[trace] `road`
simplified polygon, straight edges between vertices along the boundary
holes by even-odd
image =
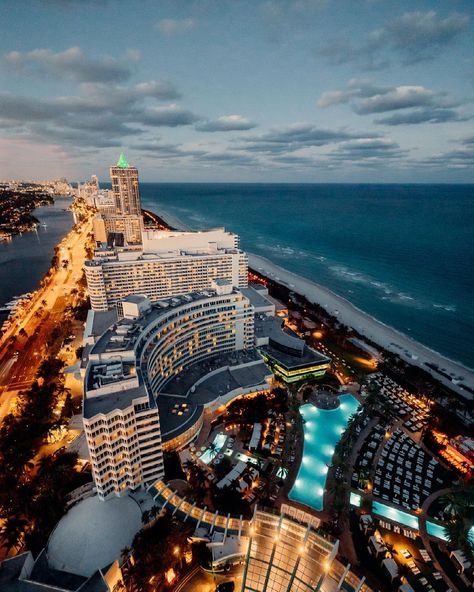
[[[32,384],[39,366],[47,350],[47,342],[53,329],[64,320],[66,307],[75,304],[76,295],[71,292],[77,285],[82,275],[83,266],[86,255],[87,236],[91,229],[91,218],[87,215],[87,219],[80,223],[78,231],[73,230],[60,242],[59,261],[68,260],[67,268],[61,267],[55,271],[46,287],[37,291],[15,324],[3,336],[0,342],[0,422],[7,413],[16,393],[27,388]],[[12,358],[12,349],[8,347],[14,334],[17,338],[14,348],[18,351],[18,360]],[[27,338],[18,334],[23,328],[27,332]]]

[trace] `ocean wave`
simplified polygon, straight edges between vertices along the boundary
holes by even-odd
[[[342,265],[333,265],[328,268],[333,274],[347,282],[362,284],[367,286],[375,291],[381,300],[395,304],[412,307],[418,309],[430,309],[434,308],[440,311],[451,312],[456,312],[456,306],[452,304],[440,304],[418,299],[411,295],[403,291],[399,291],[393,286],[387,283],[373,278],[360,272],[353,271]],[[354,293],[350,289],[348,293]]]
[[[457,309],[456,305],[452,304],[446,305],[433,303],[433,308],[440,309],[449,312],[455,312],[458,310]]]

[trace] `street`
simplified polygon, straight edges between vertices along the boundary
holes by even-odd
[[[54,328],[64,320],[66,308],[75,303],[75,293],[70,293],[77,285],[82,275],[83,264],[86,257],[87,236],[91,229],[90,217],[80,223],[79,233],[72,229],[60,244],[59,255],[59,269],[55,270],[47,286],[37,291],[18,321],[4,334],[0,342],[0,422],[9,411],[17,392],[28,388],[32,383],[47,347],[47,342]],[[14,348],[18,353],[18,360],[13,354],[12,348],[7,348],[13,335],[17,338]],[[64,259],[68,261],[67,269],[61,264]],[[27,336],[19,336],[22,329],[27,332]]]

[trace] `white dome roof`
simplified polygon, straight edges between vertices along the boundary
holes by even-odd
[[[135,535],[142,527],[141,512],[138,503],[128,496],[102,501],[95,495],[78,503],[60,520],[50,537],[47,549],[48,563],[52,568],[88,577],[98,570],[107,566],[120,557],[121,550],[126,547],[130,547]]]

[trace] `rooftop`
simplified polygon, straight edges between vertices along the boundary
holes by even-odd
[[[93,397],[85,397],[83,403],[83,415],[85,419],[89,419],[100,413],[107,414],[117,409],[124,409],[129,407],[133,404],[134,400],[148,396],[144,385],[141,385],[135,388],[128,389]]]
[[[140,317],[136,319],[121,319],[108,328],[97,341],[93,348],[92,353],[118,352],[131,351],[141,331],[151,323],[167,313],[169,309],[176,308],[195,301],[203,300],[218,296],[214,290],[209,289],[201,292],[192,293],[180,296],[165,298],[153,304],[151,310]],[[235,289],[232,293],[236,294],[240,291]]]
[[[235,390],[257,387],[265,383],[271,372],[261,358],[256,350],[251,350],[223,354],[193,365],[180,375],[172,379],[163,389],[164,393],[160,393],[157,399],[163,441],[173,438],[187,430],[200,416],[205,406]],[[211,372],[216,372],[197,383],[200,379]],[[243,364],[253,364],[245,366],[239,367]]]
[[[116,166],[120,168],[129,168],[129,166],[130,166],[123,153],[121,153],[118,161]]]
[[[260,290],[251,285],[247,288],[240,288],[241,292],[247,297],[255,309],[264,308],[273,308],[274,304],[269,300],[267,295],[264,290]]]
[[[47,549],[48,564],[54,569],[67,572],[81,576],[90,577],[99,569],[104,568],[120,557],[121,549],[129,547],[135,535],[142,528],[141,517],[141,511],[136,501],[128,496],[101,501],[95,496],[86,499],[73,506],[69,511],[60,521],[51,535]]]
[[[329,363],[330,359],[311,348],[305,347],[302,356],[296,356],[283,352],[271,345],[259,347],[261,351],[268,355],[281,365],[290,370],[294,370],[307,367],[313,364],[315,365]]]

